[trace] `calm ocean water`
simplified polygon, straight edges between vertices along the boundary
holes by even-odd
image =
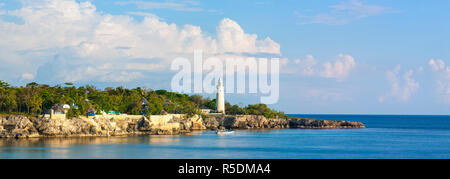
[[[450,159],[450,116],[412,116],[390,115],[291,115],[300,117],[340,120],[360,121],[366,125],[367,129],[334,129],[320,130],[298,129],[263,130],[244,130],[236,131],[234,135],[224,136],[217,136],[214,131],[195,132],[191,135],[177,136],[116,137],[35,139],[0,139],[0,158],[164,158],[290,158],[434,158]]]

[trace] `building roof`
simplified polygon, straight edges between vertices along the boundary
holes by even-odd
[[[65,112],[65,111],[70,109],[70,106],[67,104],[56,104],[50,109],[52,109],[56,112]]]
[[[94,109],[96,108],[91,107],[86,111],[89,113],[95,113],[98,112]]]
[[[63,103],[62,108],[66,109],[70,109],[70,105],[66,104],[64,104]]]

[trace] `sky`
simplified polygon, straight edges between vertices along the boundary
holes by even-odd
[[[192,57],[194,49],[202,49],[205,56],[225,57],[230,56],[241,57],[258,56],[280,58],[280,97],[278,102],[269,106],[287,113],[322,114],[413,114],[450,115],[450,20],[450,0],[415,1],[407,0],[324,0],[318,1],[278,0],[237,0],[215,1],[187,0],[132,1],[122,0],[1,0],[0,7],[0,79],[16,86],[34,82],[56,85],[71,82],[78,86],[92,84],[101,88],[112,86],[141,87],[171,90],[170,82],[175,72],[169,70],[171,61],[177,57]],[[251,104],[259,102],[260,94],[226,94],[226,100],[234,104]],[[214,98],[214,94],[203,95]]]

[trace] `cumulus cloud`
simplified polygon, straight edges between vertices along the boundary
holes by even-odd
[[[432,69],[436,74],[436,78],[437,90],[439,96],[439,100],[444,103],[450,104],[450,66],[446,66],[445,62],[440,59],[436,60],[432,59],[429,62],[429,64]]]
[[[308,55],[302,59],[296,59],[292,62],[295,64],[289,67],[292,68],[297,68],[294,70],[286,70],[287,72],[294,73],[298,73],[302,75],[309,76],[316,76],[326,78],[335,79],[338,81],[342,81],[346,79],[350,73],[356,66],[356,61],[352,56],[343,54],[338,54],[336,60],[332,61],[328,61],[320,63],[316,60],[314,56]],[[286,66],[288,65],[290,64],[286,64]]]
[[[224,52],[251,53],[259,53],[257,52],[265,53],[280,54],[280,45],[268,37],[263,40],[257,40],[258,36],[255,34],[246,34],[239,24],[232,20],[225,17],[221,22],[218,28],[217,28],[219,44],[220,50]]]
[[[334,64],[330,62],[325,63],[324,66],[324,71],[320,74],[324,77],[329,78],[334,78],[340,81],[346,78],[351,70],[355,68],[356,64],[354,59],[352,56],[348,55],[338,54],[339,60],[335,61]]]
[[[246,34],[238,23],[230,19],[226,18],[221,21],[214,36],[208,35],[198,26],[188,24],[181,26],[170,24],[153,14],[138,12],[131,12],[127,14],[143,16],[143,20],[139,21],[128,15],[113,15],[99,12],[91,2],[80,2],[73,0],[38,0],[36,1],[21,1],[22,7],[18,9],[8,11],[7,15],[17,17],[22,22],[9,22],[0,20],[0,61],[6,67],[14,67],[16,71],[11,71],[7,77],[11,78],[15,76],[19,79],[24,72],[33,73],[37,70],[36,79],[82,81],[86,80],[115,81],[130,81],[143,77],[142,71],[149,71],[166,70],[173,59],[177,57],[191,57],[195,49],[201,49],[208,56],[221,55],[230,53],[235,55],[267,53],[280,55],[280,45],[268,37],[260,40],[256,34]]]
[[[392,8],[383,6],[367,4],[362,2],[358,0],[348,0],[350,1],[345,1],[335,5],[329,6],[329,12],[316,14],[312,15],[307,15],[297,12],[298,17],[301,19],[301,24],[317,24],[338,25],[347,24],[353,21],[372,16],[389,13],[393,12]]]
[[[401,74],[401,66],[397,65],[395,69],[391,71],[387,71],[386,73],[386,77],[389,82],[391,87],[391,91],[387,94],[379,97],[379,102],[384,102],[391,99],[397,100],[402,102],[406,102],[409,101],[413,93],[417,91],[419,87],[419,83],[413,78],[414,70],[411,69],[404,72],[402,76],[400,76]]]

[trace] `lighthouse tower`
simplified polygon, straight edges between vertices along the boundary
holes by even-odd
[[[217,106],[216,111],[217,113],[221,113],[225,114],[225,106],[224,93],[224,89],[223,82],[221,78],[220,77],[218,82],[217,89],[217,93],[216,104]]]

